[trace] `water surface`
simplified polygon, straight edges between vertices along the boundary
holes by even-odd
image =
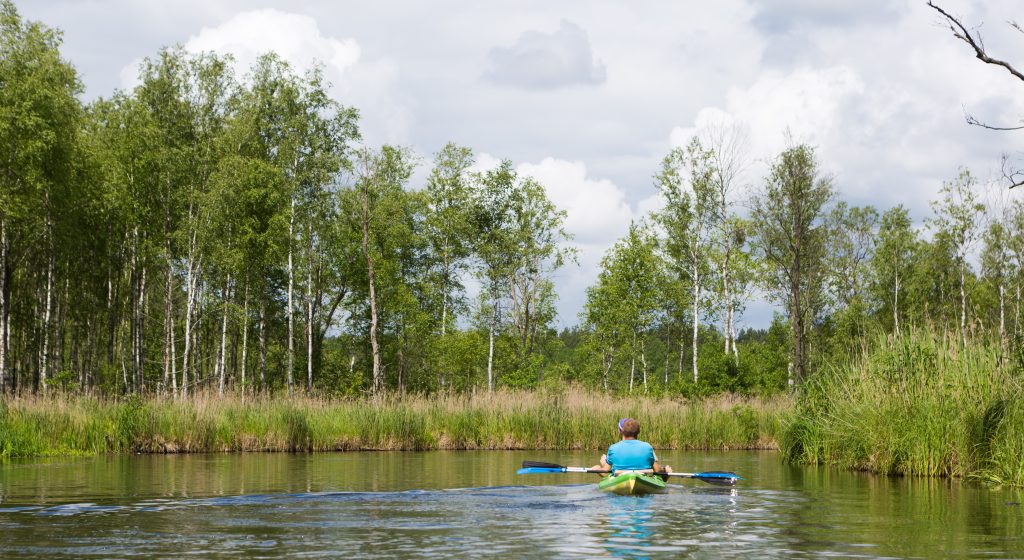
[[[640,498],[606,495],[596,490],[595,475],[515,475],[524,458],[586,466],[597,458],[581,452],[452,452],[439,451],[318,454],[239,454],[111,457],[0,462],[0,556],[7,557],[274,557],[292,555],[315,557],[476,557],[486,552],[512,557],[823,557],[1024,557],[1024,496],[1019,490],[985,488],[954,481],[881,477],[828,469],[787,466],[776,453],[733,452],[717,453],[661,452],[661,459],[679,470],[735,470],[748,478],[732,489],[677,479],[668,494]]]

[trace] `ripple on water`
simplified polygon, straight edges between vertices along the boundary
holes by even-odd
[[[827,515],[827,506],[795,490],[674,486],[667,494],[640,498],[603,495],[593,484],[547,486],[510,486],[390,492],[333,492],[265,493],[187,498],[149,497],[131,502],[105,503],[99,500],[53,505],[11,504],[0,510],[0,523],[5,533],[4,556],[95,557],[190,555],[335,555],[342,551],[349,557],[409,556],[426,557],[475,557],[483,553],[519,557],[529,556],[642,558],[687,555],[710,557],[885,557],[898,548],[865,541],[865,534],[851,531]],[[45,531],[39,531],[41,517],[47,518]]]

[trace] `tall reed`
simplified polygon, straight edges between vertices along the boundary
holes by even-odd
[[[614,441],[617,419],[628,415],[642,420],[642,437],[660,449],[775,449],[785,416],[793,405],[787,398],[750,399],[728,396],[689,402],[659,398],[611,396],[569,388],[557,391],[499,391],[492,394],[425,396],[392,396],[376,400],[339,400],[310,397],[260,397],[201,395],[184,400],[165,398],[115,400],[77,396],[9,398],[0,412],[0,456],[65,455],[128,452],[287,451],[471,449],[598,449]]]
[[[979,342],[963,349],[957,337],[919,330],[897,337],[878,336],[859,357],[843,365],[827,367],[806,385],[797,405],[794,419],[784,432],[781,445],[786,457],[795,462],[832,465],[889,474],[930,475],[977,478],[993,482],[1024,485],[1024,400],[1020,367],[1006,358],[997,342]]]

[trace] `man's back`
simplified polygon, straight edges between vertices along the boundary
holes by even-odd
[[[652,468],[656,458],[653,448],[650,444],[636,439],[625,439],[610,446],[607,455],[607,461],[615,471],[624,470],[643,470]]]

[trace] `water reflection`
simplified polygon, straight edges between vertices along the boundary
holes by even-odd
[[[603,518],[604,532],[604,547],[613,557],[636,559],[646,559],[650,557],[648,549],[652,546],[651,537],[654,532],[653,518],[655,501],[652,496],[633,497],[627,496],[607,496],[607,513]]]
[[[716,557],[1024,557],[1024,498],[1020,490],[983,488],[955,481],[875,477],[824,469],[795,468],[782,464],[776,455],[760,453],[663,453],[671,463],[742,472],[748,479],[737,488],[721,488],[690,481],[672,486],[667,494],[639,497],[611,496],[596,490],[596,478],[580,475],[515,476],[514,469],[524,458],[584,464],[588,454],[559,452],[440,452],[301,455],[278,454],[114,457],[74,460],[0,463],[0,557],[113,557],[235,554],[239,556],[326,555],[343,550],[351,557],[408,556],[475,557],[485,553],[516,557],[591,557],[646,558],[681,556]]]

